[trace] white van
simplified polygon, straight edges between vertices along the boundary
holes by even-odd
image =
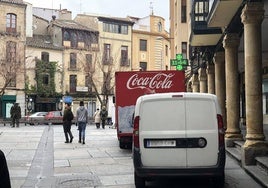
[[[138,98],[136,103],[134,117],[133,144],[133,158],[135,173],[134,175],[136,187],[145,187],[145,181],[149,179],[158,177],[191,176],[199,176],[212,177],[218,187],[222,187],[224,183],[225,151],[224,138],[224,130],[221,112],[216,95],[201,93],[191,93],[178,92],[174,93],[166,93],[145,95]]]

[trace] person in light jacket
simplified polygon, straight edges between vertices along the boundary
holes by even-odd
[[[88,122],[88,112],[86,108],[84,106],[84,102],[82,101],[80,101],[80,105],[76,112],[77,124],[78,124],[79,136],[79,141],[77,142],[84,144],[85,144],[85,134],[86,126]]]
[[[93,118],[94,116],[94,121],[96,125],[96,128],[99,129],[100,128],[100,124],[101,120],[99,108],[98,107],[96,113],[95,111]]]

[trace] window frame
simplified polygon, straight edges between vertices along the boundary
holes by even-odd
[[[140,39],[140,51],[147,51],[147,40],[143,39]]]
[[[6,32],[11,33],[16,33],[17,31],[17,15],[13,13],[7,13],[6,16]]]

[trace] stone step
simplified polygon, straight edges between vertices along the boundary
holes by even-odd
[[[239,149],[236,147],[226,147],[226,150],[227,154],[233,158],[237,161],[240,166],[241,164],[241,157],[242,159],[241,154],[241,149]]]
[[[264,156],[260,157],[256,157],[255,159],[256,161],[256,165],[264,171],[267,175],[267,180],[268,178],[268,156]]]
[[[239,141],[234,141],[234,146],[239,149],[241,150],[242,146],[244,145],[245,141],[241,141],[243,140]]]
[[[268,175],[266,171],[265,173],[265,170],[257,165],[252,165],[254,166],[245,166],[244,168],[247,173],[255,179],[258,183],[267,188],[268,188]]]

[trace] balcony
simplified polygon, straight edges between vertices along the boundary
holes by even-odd
[[[224,27],[228,26],[239,8],[242,4],[243,0],[210,0],[210,5],[209,14],[207,18],[208,27]]]
[[[208,27],[207,19],[209,11],[209,5],[208,0],[195,0],[192,5],[191,24],[190,45],[193,46],[214,46],[218,43],[222,36],[222,32],[221,28],[217,27]]]

